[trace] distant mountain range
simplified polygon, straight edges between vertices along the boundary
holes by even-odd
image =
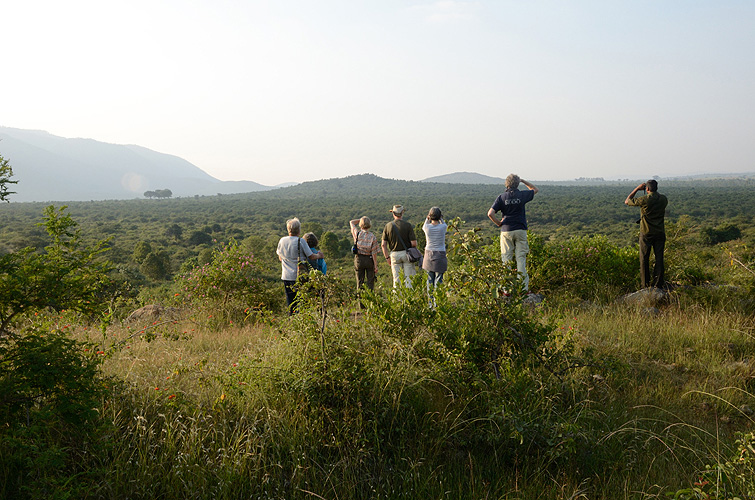
[[[202,196],[222,194],[236,194],[266,191],[297,184],[290,183],[273,186],[266,186],[250,181],[220,181],[184,159],[134,145],[121,145],[105,143],[90,139],[72,139],[60,137],[41,131],[0,127],[0,154],[9,161],[14,173],[13,179],[19,182],[9,188],[15,192],[9,200],[13,202],[52,202],[142,198],[146,193],[167,190],[175,197]],[[478,184],[505,185],[505,179],[472,172],[457,172],[432,177],[419,181],[407,181],[409,185],[418,182],[445,184]],[[355,183],[379,184],[385,180],[371,174],[330,180],[322,186],[327,190],[330,185],[343,189]],[[734,174],[713,174],[667,178],[663,180],[724,179],[754,179],[755,173]],[[627,179],[609,181],[602,178],[580,178],[570,181],[549,181],[535,180],[534,183],[571,184],[592,184],[638,182]],[[299,185],[305,190],[315,186],[310,181]]]
[[[9,199],[14,202],[38,201],[43,202],[77,201],[143,198],[145,194],[170,190],[174,198],[199,195],[234,194],[264,191],[295,184],[291,183],[274,186],[266,186],[250,181],[220,181],[189,162],[179,157],[154,151],[140,146],[111,144],[89,139],[59,137],[43,131],[0,127],[0,155],[9,160],[14,172],[13,179],[19,182],[10,188],[16,193]],[[421,182],[464,184],[504,184],[505,179],[469,172],[460,172],[428,178]]]
[[[160,153],[140,146],[110,144],[88,139],[72,139],[55,136],[46,132],[0,127],[0,155],[9,160],[14,173],[13,179],[19,182],[10,188],[17,193],[10,198],[12,202],[35,201],[70,201],[141,198],[147,191],[169,189],[173,196],[183,196],[229,194],[268,190],[274,188],[249,181],[220,181],[189,162],[176,156]]]

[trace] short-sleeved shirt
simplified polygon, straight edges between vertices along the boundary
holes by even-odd
[[[281,257],[282,271],[281,279],[284,281],[296,281],[297,277],[298,265],[298,260],[307,260],[313,253],[309,246],[304,239],[297,236],[288,236],[280,239],[278,245],[276,253]]]
[[[501,231],[527,230],[527,223],[525,209],[525,204],[533,199],[535,194],[534,190],[521,191],[517,189],[507,189],[505,192],[498,196],[491,208],[496,212],[501,212],[503,216],[502,220]]]
[[[664,218],[668,201],[666,196],[655,192],[650,192],[646,195],[638,198],[633,198],[628,201],[628,206],[637,206],[641,207],[640,230],[642,234],[655,235],[665,234]]]
[[[382,240],[388,242],[388,247],[391,252],[407,250],[411,247],[411,242],[416,240],[416,238],[413,226],[409,223],[401,219],[397,219],[385,225],[382,235]],[[402,238],[404,245],[400,242]],[[401,235],[401,239],[399,239],[399,234]]]
[[[362,230],[358,225],[352,224],[351,227],[352,236],[355,240],[357,246],[358,254],[366,256],[376,256],[379,250],[379,245],[376,236],[368,230]]]

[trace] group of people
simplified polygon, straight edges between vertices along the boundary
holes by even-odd
[[[358,290],[366,286],[372,291],[378,269],[378,251],[382,253],[391,268],[394,288],[400,286],[402,276],[406,287],[412,287],[412,276],[416,275],[415,262],[411,255],[418,245],[413,225],[403,219],[405,208],[395,204],[390,210],[393,219],[383,227],[380,244],[371,229],[371,221],[367,216],[348,221],[353,241],[354,265]],[[525,206],[539,192],[538,188],[513,173],[505,179],[505,191],[497,197],[487,214],[489,219],[500,228],[501,257],[503,262],[514,261],[525,292],[529,292],[529,277],[525,261],[529,252]],[[643,287],[665,287],[663,255],[665,244],[664,216],[668,201],[666,197],[658,192],[657,180],[650,180],[636,187],[626,198],[625,205],[641,207],[640,228],[640,273]],[[296,218],[287,221],[288,236],[281,238],[276,252],[282,265],[282,278],[290,315],[296,311],[296,282],[301,262],[306,262],[323,273],[327,273],[323,253],[317,249],[318,240],[312,232],[299,237],[301,229],[300,221]],[[445,237],[447,226],[439,207],[431,207],[422,226],[426,241],[422,266],[427,273],[427,286],[432,305],[434,288],[442,283],[447,267]],[[655,265],[651,273],[649,264],[651,249],[655,256]],[[646,191],[645,196],[634,198],[639,191]],[[519,190],[521,184],[527,189]]]
[[[348,221],[354,243],[354,265],[358,290],[365,286],[372,291],[378,269],[378,253],[382,252],[392,269],[394,287],[400,286],[403,274],[405,287],[412,287],[412,276],[416,275],[415,262],[410,257],[411,248],[417,249],[417,239],[412,225],[402,219],[406,209],[400,205],[394,205],[390,211],[394,219],[383,228],[381,244],[371,229],[371,220],[366,216]],[[296,284],[298,276],[303,268],[307,273],[311,267],[325,274],[328,270],[322,252],[316,248],[318,241],[314,233],[308,233],[300,238],[301,224],[297,217],[286,221],[288,236],[280,238],[276,252],[282,267],[281,279],[284,284],[285,296],[290,315],[296,311],[297,288]],[[439,207],[431,207],[423,226],[426,237],[426,243],[422,267],[428,274],[427,285],[429,292],[442,283],[443,275],[447,268],[445,237],[447,227]]]

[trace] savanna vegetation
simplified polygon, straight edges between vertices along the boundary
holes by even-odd
[[[752,498],[755,494],[755,252],[755,191],[752,180],[660,183],[660,190],[669,197],[667,276],[673,286],[665,302],[653,306],[619,300],[638,288],[636,211],[622,204],[633,184],[545,185],[529,206],[531,288],[544,298],[536,305],[520,292],[514,270],[501,263],[496,233],[485,215],[501,186],[427,184],[355,176],[249,195],[72,203],[65,208],[33,203],[0,204],[0,498],[295,498],[604,499],[627,498]],[[408,207],[408,221],[419,224],[430,206],[439,205],[449,219],[449,273],[431,308],[419,274],[412,289],[393,292],[384,262],[375,292],[355,295],[347,220],[367,214],[379,229],[395,202]],[[275,247],[292,215],[318,236],[328,263],[328,275],[312,273],[302,285],[300,314],[285,315]],[[149,303],[165,307],[160,317],[129,319],[130,312]],[[0,199],[9,199],[10,164],[0,165]]]

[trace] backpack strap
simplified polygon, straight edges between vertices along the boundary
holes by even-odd
[[[392,224],[393,224],[396,230],[397,235],[401,244],[404,248],[404,251],[408,251],[408,249],[406,245],[403,240],[402,236],[401,236],[399,227],[398,226],[394,220]]]

